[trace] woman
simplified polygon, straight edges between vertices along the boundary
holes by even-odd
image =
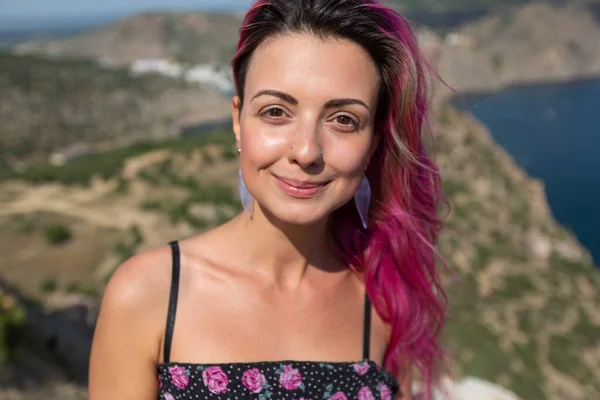
[[[259,0],[246,15],[233,64],[237,93],[233,100],[233,128],[240,155],[240,192],[246,211],[210,232],[137,255],[116,270],[106,289],[92,347],[89,389],[91,399],[180,399],[215,398],[292,399],[410,398],[411,369],[418,371],[428,399],[442,353],[437,339],[445,314],[445,299],[435,267],[434,246],[437,234],[438,172],[424,150],[421,134],[426,110],[426,69],[407,21],[374,0]]]

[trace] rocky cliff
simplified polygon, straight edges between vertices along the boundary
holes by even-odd
[[[437,130],[440,149],[438,160],[442,169],[445,190],[452,203],[446,228],[440,242],[440,248],[460,278],[448,280],[452,318],[444,332],[455,357],[457,370],[464,374],[485,378],[512,390],[524,399],[600,399],[599,347],[600,343],[600,274],[593,266],[589,255],[571,234],[554,222],[546,201],[542,183],[531,179],[503,152],[496,147],[486,128],[474,120],[443,105],[439,110]]]
[[[495,91],[509,86],[568,81],[600,76],[600,24],[588,8],[570,3],[559,5],[537,2],[515,9],[508,9],[466,24],[443,36],[428,30],[420,30],[420,37],[423,48],[436,66],[441,77],[453,88],[461,92],[484,92]]]

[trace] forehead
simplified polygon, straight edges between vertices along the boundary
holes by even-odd
[[[348,40],[335,38],[323,39],[307,34],[294,34],[272,37],[262,43],[254,53],[247,72],[245,93],[250,96],[258,91],[268,89],[282,90],[300,99],[304,98],[327,99],[345,97],[357,97],[370,102],[376,101],[378,85],[378,75],[377,68],[368,53],[360,46]]]

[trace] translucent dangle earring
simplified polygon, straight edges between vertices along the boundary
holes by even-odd
[[[366,230],[368,226],[368,216],[369,208],[371,197],[371,188],[368,180],[366,176],[364,176],[356,193],[354,197],[355,203],[363,228]]]
[[[240,198],[242,204],[244,209],[248,216],[252,217],[253,211],[253,205],[254,201],[253,197],[248,190],[242,177],[241,168],[238,171],[238,187]],[[241,153],[241,149],[237,148],[238,155]]]

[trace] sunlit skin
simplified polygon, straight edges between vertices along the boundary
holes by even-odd
[[[241,167],[245,182],[258,201],[260,211],[286,223],[306,225],[325,221],[331,212],[351,199],[357,189],[376,143],[373,139],[373,124],[377,105],[378,85],[377,70],[367,54],[358,46],[346,41],[319,41],[306,36],[287,36],[271,41],[257,50],[247,77],[245,92],[245,103],[238,118],[238,99],[234,100],[234,131],[241,151]],[[277,176],[302,182],[327,184],[310,199],[298,199],[281,189]],[[363,62],[357,62],[357,57],[361,57]]]
[[[257,49],[250,64],[241,109],[239,98],[233,98],[234,134],[241,150],[240,165],[247,186],[255,198],[252,216],[242,213],[227,223],[206,233],[181,241],[182,264],[177,315],[170,361],[197,363],[245,362],[276,360],[355,361],[362,358],[364,286],[362,277],[338,261],[329,245],[325,226],[330,213],[352,199],[378,142],[373,132],[378,90],[378,71],[368,54],[357,45],[345,40],[318,39],[309,35],[298,34],[270,38]],[[157,395],[156,365],[163,361],[162,350],[171,276],[171,250],[165,246],[136,255],[115,271],[106,290],[94,338],[90,367],[90,399],[155,399]],[[371,329],[370,355],[373,361],[382,364],[389,337],[388,328],[375,312]],[[404,399],[411,399],[403,383]]]

